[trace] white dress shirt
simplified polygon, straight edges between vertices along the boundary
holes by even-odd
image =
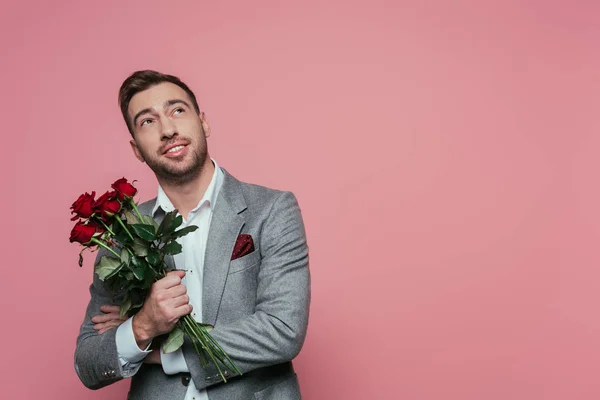
[[[216,170],[203,197],[195,208],[189,214],[180,228],[190,225],[197,225],[198,229],[176,240],[184,247],[182,252],[174,256],[175,267],[186,271],[186,275],[183,279],[183,283],[186,287],[188,296],[193,307],[192,317],[198,322],[202,322],[202,296],[204,257],[210,224],[217,197],[223,183],[224,175],[218,166],[215,160],[212,160]],[[144,350],[139,349],[135,340],[132,327],[132,318],[130,318],[117,328],[116,337],[117,352],[124,372],[123,376],[128,377],[136,373],[146,355],[150,352],[149,347]],[[175,374],[189,371],[181,349],[169,354],[163,353],[161,345],[161,361],[163,369],[166,374]],[[151,212],[154,217],[158,211],[165,213],[174,210],[173,205],[159,184],[156,204]],[[206,390],[198,391],[191,379],[184,400],[208,400]]]

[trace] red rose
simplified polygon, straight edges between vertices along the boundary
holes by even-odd
[[[102,227],[98,226],[98,225],[91,221],[86,224],[80,221],[75,224],[75,225],[71,232],[70,238],[70,242],[78,242],[84,244],[90,242],[95,233],[102,233],[103,231]]]
[[[105,220],[109,219],[109,218],[120,211],[121,207],[116,190],[111,192],[106,192],[95,201],[93,208],[93,210]]]
[[[86,193],[79,196],[79,198],[75,201],[71,207],[72,213],[76,215],[71,219],[73,221],[81,217],[82,218],[87,219],[92,215],[94,202],[95,193],[94,191],[90,194]]]
[[[111,186],[117,193],[120,200],[125,200],[125,197],[132,197],[137,193],[137,189],[129,183],[126,178],[121,178],[114,182]]]

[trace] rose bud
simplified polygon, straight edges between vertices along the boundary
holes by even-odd
[[[93,222],[88,222],[88,224],[84,224],[83,222],[79,221],[75,225],[71,232],[70,238],[70,242],[78,242],[85,245],[90,242],[93,236],[97,233],[102,233],[103,231],[102,227],[99,226]]]
[[[93,207],[94,212],[100,215],[102,219],[107,220],[115,214],[119,212],[121,208],[121,205],[118,199],[116,190],[111,192],[107,192],[105,193],[97,199]]]
[[[72,213],[76,215],[71,219],[73,221],[79,218],[87,219],[92,215],[94,202],[95,193],[94,191],[90,194],[86,193],[79,196],[79,198],[75,201],[71,207]]]
[[[137,189],[132,185],[128,182],[126,178],[121,178],[114,182],[111,186],[117,193],[119,199],[123,201],[126,197],[129,198],[133,197],[137,193]]]

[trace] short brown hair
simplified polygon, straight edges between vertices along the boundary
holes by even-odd
[[[190,88],[177,77],[172,75],[164,74],[151,70],[141,70],[133,73],[124,81],[119,90],[119,104],[123,117],[132,136],[133,136],[133,127],[128,115],[128,108],[131,100],[134,95],[151,87],[164,82],[170,82],[182,88],[189,96],[197,113],[200,113],[199,107],[195,95]]]

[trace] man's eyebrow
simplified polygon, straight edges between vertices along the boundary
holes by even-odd
[[[146,108],[140,111],[134,116],[133,120],[133,124],[136,125],[136,122],[139,117],[144,114],[151,112],[153,110],[150,108]]]
[[[171,99],[173,100],[169,100],[164,103],[163,108],[166,108],[175,104],[183,104],[189,108],[191,108],[189,104],[185,101],[181,99]]]
[[[167,100],[163,105],[163,109],[167,109],[166,108],[175,104],[183,104],[189,108],[191,108],[189,104],[185,101],[181,99],[170,99],[172,100]],[[152,108],[146,108],[136,113],[136,114],[133,119],[133,124],[135,125],[137,120],[141,115],[152,112]]]

